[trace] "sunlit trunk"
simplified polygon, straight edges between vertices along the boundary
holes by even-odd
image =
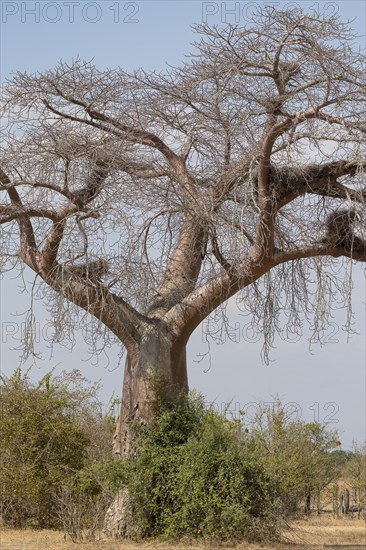
[[[169,331],[159,329],[154,326],[146,329],[137,348],[128,354],[125,365],[121,408],[113,444],[113,452],[115,456],[126,457],[130,452],[134,437],[134,427],[137,423],[149,425],[153,419],[158,399],[173,399],[183,392],[188,392],[188,385],[185,347],[177,347],[172,341]]]

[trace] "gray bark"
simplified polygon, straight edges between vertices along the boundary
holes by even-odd
[[[145,328],[140,343],[127,356],[125,367],[120,414],[113,443],[113,454],[117,457],[125,457],[131,452],[134,436],[134,430],[133,423],[137,422],[147,426],[153,418],[158,398],[173,399],[181,393],[188,391],[188,384],[185,348],[176,344],[167,328],[163,325],[157,327],[155,323]]]
[[[134,521],[133,520],[133,515],[131,501],[127,489],[121,489],[117,494],[115,498],[107,510],[104,522],[103,532],[106,537],[121,538],[131,538],[139,534]]]

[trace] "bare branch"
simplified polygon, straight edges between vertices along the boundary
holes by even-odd
[[[4,97],[7,124],[2,155],[0,223],[10,239],[5,238],[7,258],[14,258],[13,220],[19,225],[20,257],[58,293],[95,316],[133,348],[138,340],[130,334],[165,331],[172,342],[184,341],[203,318],[236,293],[251,287],[253,299],[245,297],[254,319],[262,310],[269,332],[275,330],[268,311],[265,296],[275,304],[273,288],[292,279],[304,282],[292,291],[291,313],[296,317],[296,304],[308,301],[302,260],[325,264],[341,257],[364,262],[366,185],[365,134],[366,74],[364,54],[353,50],[350,28],[336,18],[314,17],[295,10],[282,11],[264,8],[248,26],[196,27],[199,36],[193,55],[180,67],[157,73],[99,70],[88,62],[60,63],[55,69],[34,75],[19,74],[7,85]],[[348,237],[331,243],[329,215],[347,209],[358,213]],[[173,342],[174,350],[167,354],[181,364],[184,351]],[[260,298],[255,285],[259,278],[270,281]]]
[[[37,248],[32,224],[28,216],[26,214],[16,217],[17,218],[20,234],[20,254],[24,261],[34,269],[37,270],[37,258],[36,254]],[[23,205],[19,195],[16,189],[12,187],[10,179],[0,166],[0,180],[1,188],[6,190],[14,209],[20,211],[24,212]]]

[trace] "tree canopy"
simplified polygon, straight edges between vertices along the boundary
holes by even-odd
[[[302,317],[315,316],[314,332],[320,334],[329,316],[333,296],[339,291],[347,302],[351,284],[334,260],[340,257],[365,262],[365,131],[366,72],[364,52],[357,50],[351,28],[336,17],[309,16],[298,9],[283,11],[260,7],[247,27],[196,25],[197,38],[192,55],[181,66],[157,73],[138,70],[129,74],[121,68],[101,70],[87,61],[60,62],[56,68],[37,74],[18,73],[6,84],[3,100],[5,119],[0,177],[1,185],[0,221],[2,225],[4,270],[27,264],[46,285],[37,286],[38,295],[47,299],[57,328],[56,339],[68,335],[70,325],[66,312],[73,303],[100,321],[92,340],[101,332],[105,343],[112,332],[127,349],[132,367],[125,372],[149,372],[156,363],[168,382],[186,388],[185,346],[192,332],[208,315],[235,294],[265,335],[265,359],[284,312],[287,330],[301,332]]]

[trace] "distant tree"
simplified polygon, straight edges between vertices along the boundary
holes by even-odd
[[[310,512],[310,500],[315,497],[319,504],[321,491],[331,483],[339,478],[341,470],[339,462],[333,453],[339,444],[337,433],[329,430],[327,426],[314,422],[308,423],[296,417],[296,410],[287,409],[278,399],[272,404],[259,404],[254,418],[249,425],[249,429],[256,453],[259,461],[263,463],[267,472],[271,475],[282,513],[286,516],[299,511],[299,506],[305,502],[305,511]]]
[[[149,423],[154,414],[157,389],[168,399],[187,389],[186,345],[195,327],[236,293],[264,337],[265,359],[280,327],[281,311],[287,318],[284,333],[300,332],[303,318],[314,314],[314,335],[323,335],[337,290],[348,300],[351,284],[335,259],[342,258],[365,262],[365,134],[366,76],[365,55],[354,46],[354,33],[336,17],[310,16],[297,9],[282,12],[270,7],[259,9],[247,27],[198,25],[194,55],[179,68],[149,74],[142,70],[129,74],[122,69],[101,71],[88,62],[60,63],[55,69],[35,74],[17,73],[5,88],[3,99],[4,126],[0,176],[1,188],[0,222],[3,228],[3,270],[27,266],[37,274],[36,295],[48,301],[56,329],[56,341],[68,336],[73,323],[69,307],[74,304],[100,322],[86,335],[94,346],[99,335],[107,346],[112,333],[127,351],[121,411],[113,449],[118,456],[128,454],[130,446],[129,419]]]
[[[353,502],[358,508],[358,517],[360,517],[362,509],[364,513],[365,518],[366,502],[366,444],[361,445],[355,443],[353,447],[351,455],[345,466],[344,473],[347,481],[352,491],[352,498]]]

